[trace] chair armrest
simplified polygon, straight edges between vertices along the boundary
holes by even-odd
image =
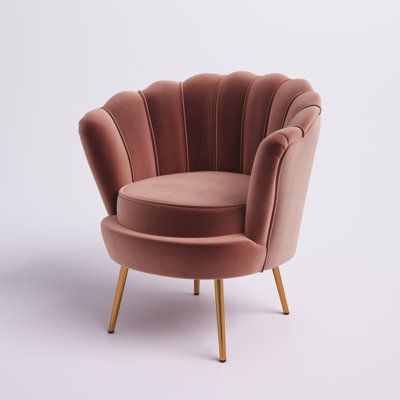
[[[291,258],[295,252],[302,214],[311,168],[319,131],[319,117],[318,122],[311,127],[303,138],[303,130],[298,127],[292,127],[284,128],[271,134],[261,142],[257,150],[250,179],[246,210],[245,233],[251,240],[267,247],[267,256],[264,268],[271,268],[275,267]]]
[[[280,171],[285,154],[289,146],[301,139],[302,133],[299,128],[289,127],[275,132],[271,134],[260,143],[257,150],[251,174],[247,199],[245,231],[246,235],[252,240],[259,244],[265,244],[272,216],[279,180]]]
[[[116,213],[116,205],[119,189],[129,183],[157,175],[156,158],[150,124],[144,101],[138,92],[120,92],[107,101],[102,108],[91,111],[84,116],[79,125],[79,131],[85,153],[109,216]]]
[[[114,122],[108,113],[103,109],[96,109],[87,113],[79,122],[79,130],[80,136],[87,159],[99,190],[108,214],[112,215],[116,213],[116,202],[119,190],[123,186],[132,182],[132,175],[128,156],[125,148]]]

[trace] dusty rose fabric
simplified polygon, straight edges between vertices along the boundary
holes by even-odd
[[[273,218],[270,224],[267,240],[267,256],[265,261],[264,268],[272,268],[287,261],[294,256],[296,249],[302,216],[315,150],[317,143],[320,125],[319,114],[319,109],[312,107],[307,112],[309,119],[310,128],[306,131],[304,137],[294,143],[289,145],[283,158],[281,164],[276,193]]]
[[[270,228],[276,202],[277,187],[281,170],[281,165],[288,148],[301,139],[302,133],[300,129],[295,127],[283,129],[270,135],[261,142],[257,151],[250,181],[247,204],[245,235],[259,244],[266,245],[268,233]]]
[[[243,233],[255,246],[265,249],[265,256],[257,270],[274,267],[290,259],[295,252],[309,177],[319,131],[320,98],[307,81],[300,79],[290,79],[280,74],[259,76],[246,72],[236,72],[228,75],[203,74],[192,77],[181,83],[166,81],[157,82],[140,92],[123,92],[114,96],[100,109],[89,112],[80,122],[80,133],[85,152],[109,215],[115,215],[119,189],[129,183],[142,181],[152,177],[196,171],[222,171],[250,175]],[[103,226],[103,234],[108,250],[114,259],[134,268],[147,269],[144,257],[140,268],[130,249],[123,249],[116,238],[121,234],[121,242],[127,245],[138,232],[151,232],[145,242],[156,246],[176,236],[192,235],[192,246],[182,248],[182,254],[195,246],[196,240],[234,240],[235,235],[218,236],[238,230],[231,216],[219,214],[212,230],[209,218],[197,223],[197,228],[185,226],[184,219],[191,225],[193,216],[177,217],[176,210],[171,207],[160,212],[155,198],[146,205],[136,203],[132,209],[122,196],[118,201],[120,229],[116,229],[117,219],[113,218],[112,233],[107,233],[108,225]],[[252,261],[260,259],[246,254],[249,259],[248,271],[244,265],[228,276],[236,276],[254,272]],[[203,256],[214,266],[213,252]],[[216,276],[205,264],[206,276]],[[174,247],[177,256],[180,247]],[[118,257],[119,251],[125,257]],[[203,235],[214,235],[207,238]]]
[[[193,279],[210,279],[235,277],[258,272],[262,266],[265,258],[265,247],[255,243],[242,234],[238,234],[203,238],[183,238],[149,235],[133,231],[122,226],[117,220],[117,216],[109,216],[102,221],[101,229],[106,246],[111,258],[119,264],[129,266],[140,271],[166,276]]]
[[[210,171],[164,175],[129,184],[120,189],[117,205],[117,217],[120,224],[129,229],[139,232],[155,235],[178,237],[207,237],[227,235],[244,232],[245,212],[249,179],[249,175],[224,172]]]
[[[130,161],[128,154],[114,122],[110,115],[104,109],[98,109],[90,112],[85,115],[80,122],[79,127],[82,143],[90,166],[104,203],[108,214],[115,214],[117,197],[120,188],[128,183],[132,182],[132,177]]]
[[[159,167],[159,175],[188,171],[187,138],[184,118],[182,93],[180,83],[167,81],[161,81],[152,84],[147,88],[140,92],[148,110],[150,121],[150,127],[155,139],[154,145]]]
[[[188,79],[182,84],[186,124],[188,137],[189,171],[208,171],[215,170],[215,148],[216,126],[216,105],[217,95],[221,79],[221,75],[211,74],[201,74]]]
[[[242,120],[246,103],[245,100],[251,87],[257,76],[247,72],[237,72],[226,76],[221,79],[216,104],[216,130],[215,169],[223,171],[240,172],[240,164],[242,148],[242,137],[243,133],[242,124]]]
[[[270,113],[270,109],[276,93],[279,88],[288,78],[280,74],[272,74],[259,77],[253,81],[250,89],[247,95],[245,107],[245,111],[243,115],[242,159],[241,166],[242,173],[250,174],[252,167],[254,158],[259,144],[265,137],[267,130]]]
[[[154,140],[150,126],[145,105],[141,97],[138,93],[130,92],[122,92],[112,97],[102,108],[107,111],[114,121],[119,133],[120,139],[123,143],[130,162],[132,181],[144,179],[157,175],[158,171],[157,160],[157,154],[153,145]]]

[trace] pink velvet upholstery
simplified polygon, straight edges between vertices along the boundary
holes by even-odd
[[[133,231],[122,226],[118,221],[116,216],[109,216],[104,219],[101,226],[104,239],[111,258],[115,260],[120,264],[130,266],[137,270],[160,275],[173,277],[195,279],[214,279],[218,277],[230,278],[259,272],[265,258],[265,247],[255,243],[242,234],[237,234],[213,237],[187,238],[161,236],[145,234]]]
[[[87,158],[109,215],[102,223],[102,234],[110,256],[118,263],[142,271],[169,276],[197,279],[225,278],[249,274],[275,267],[289,260],[295,253],[304,203],[319,131],[320,99],[306,80],[290,79],[280,74],[259,76],[246,72],[236,72],[228,75],[203,74],[192,77],[181,83],[166,81],[155,82],[143,91],[118,93],[101,108],[91,111],[80,122],[80,134]]]
[[[119,223],[127,228],[138,232],[160,236],[183,237],[207,237],[220,236],[244,232],[245,220],[245,209],[247,198],[249,176],[244,174],[210,171],[163,175],[129,184],[120,189],[117,204],[117,218]]]

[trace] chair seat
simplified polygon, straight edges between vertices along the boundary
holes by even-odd
[[[117,202],[117,218],[119,223],[126,228],[134,231],[151,235],[194,238],[199,237],[211,237],[229,235],[244,232],[245,212],[249,179],[249,175],[226,172],[208,171],[164,175],[146,179],[129,184],[120,189]]]

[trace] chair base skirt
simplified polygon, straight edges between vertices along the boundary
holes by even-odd
[[[191,238],[170,237],[145,234],[133,231],[126,228],[119,223],[116,216],[109,216],[104,219],[101,226],[103,238],[107,249],[112,259],[119,264],[144,272],[168,277],[191,279],[221,279],[237,277],[251,274],[262,271],[265,258],[266,250],[265,246],[258,245],[243,234],[237,234],[213,237]]]

